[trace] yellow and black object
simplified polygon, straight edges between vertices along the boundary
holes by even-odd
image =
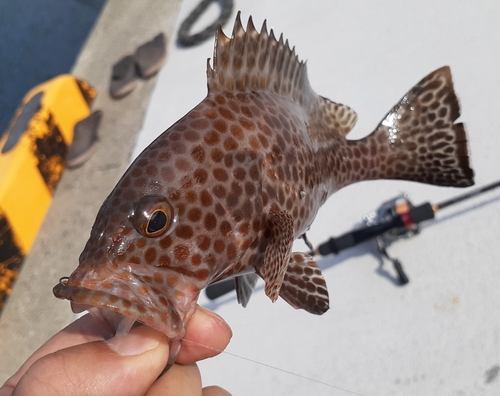
[[[17,277],[23,260],[30,250],[52,200],[55,188],[65,167],[68,148],[73,141],[75,124],[89,116],[91,104],[97,92],[87,83],[70,75],[61,75],[33,88],[24,98],[4,136],[0,140],[0,312],[3,307]]]

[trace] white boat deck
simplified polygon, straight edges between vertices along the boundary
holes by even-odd
[[[438,213],[437,220],[426,224],[419,236],[392,244],[388,252],[402,260],[411,283],[403,287],[395,285],[392,265],[387,261],[383,268],[372,244],[368,243],[320,261],[330,291],[331,309],[320,318],[295,310],[282,301],[272,304],[259,285],[246,309],[238,306],[234,292],[214,302],[202,297],[200,302],[219,313],[233,327],[234,335],[226,353],[200,364],[204,381],[221,385],[236,395],[470,395],[500,395],[500,317],[497,310],[500,297],[500,192],[496,191]],[[244,25],[251,14],[258,30],[265,19],[278,36],[282,31],[301,59],[307,60],[309,79],[314,90],[321,95],[350,106],[358,113],[358,123],[349,138],[360,138],[372,131],[388,110],[416,83],[427,74],[444,65],[450,65],[462,109],[462,121],[466,123],[477,187],[500,178],[500,120],[498,116],[500,77],[498,70],[500,39],[499,21],[500,5],[494,1],[474,2],[438,1],[403,2],[397,1],[324,1],[320,2],[255,0],[250,2],[235,2],[235,12],[241,9]],[[206,59],[212,56],[213,41],[190,49],[179,48],[171,42],[168,61],[159,76],[136,148],[136,155],[156,136],[200,102],[206,95]],[[308,234],[313,245],[348,231],[360,223],[362,215],[374,210],[383,202],[405,191],[415,204],[434,203],[464,193],[461,189],[442,188],[406,182],[376,181],[357,184],[337,193],[326,202]],[[176,29],[198,1],[186,0],[182,4]],[[215,19],[217,8],[212,6],[208,15],[196,26]],[[304,251],[307,247],[299,240],[294,249]],[[229,35],[232,29],[231,22],[223,30]]]

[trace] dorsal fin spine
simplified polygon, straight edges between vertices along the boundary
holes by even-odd
[[[256,54],[258,54],[259,40],[259,34],[255,28],[252,18],[250,17],[247,24],[248,45],[252,47],[245,53],[245,64],[248,69],[255,68],[258,60],[257,59]],[[247,84],[250,84],[250,86],[258,86],[256,75],[247,76]]]
[[[231,40],[218,28],[213,60],[213,68],[207,67],[209,93],[231,90],[240,92],[265,91],[289,97],[301,104],[307,100],[309,105],[319,99],[310,87],[306,73],[305,63],[298,60],[294,49],[290,49],[289,42],[280,34],[278,41],[272,29],[268,32],[266,22],[263,23],[260,33],[255,29],[253,21],[250,17],[245,31],[241,22],[239,13],[233,29]]]
[[[265,70],[268,62],[268,55],[269,53],[268,48],[270,44],[269,35],[267,30],[266,21],[264,21],[259,37],[258,50],[258,67],[260,71]],[[267,78],[262,72],[259,77],[257,74],[258,86],[260,89],[264,89],[267,85]]]
[[[236,18],[235,23],[233,27],[233,30],[231,39],[233,39],[238,36],[238,35],[243,36],[244,32],[243,27],[241,21],[241,12],[238,12]]]

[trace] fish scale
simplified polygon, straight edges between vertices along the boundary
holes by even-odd
[[[70,276],[53,288],[56,297],[70,299],[74,311],[88,310],[114,332],[126,332],[136,319],[164,333],[175,343],[183,337],[185,325],[194,311],[199,292],[209,284],[228,278],[235,278],[238,301],[246,307],[258,276],[265,280],[265,292],[273,302],[280,296],[293,306],[315,314],[322,314],[328,310],[328,290],[321,271],[312,257],[305,253],[292,251],[292,242],[306,232],[324,201],[337,190],[358,181],[380,179],[401,179],[448,186],[470,186],[474,181],[470,167],[464,125],[454,122],[460,114],[449,68],[445,66],[428,75],[406,94],[366,138],[354,141],[345,138],[356,122],[357,114],[348,107],[317,95],[310,87],[305,64],[299,60],[282,35],[277,41],[272,30],[268,33],[266,23],[258,33],[250,18],[245,31],[238,14],[231,39],[218,28],[212,66],[207,63],[208,95],[202,102],[161,135],[137,157],[101,207],[77,268]],[[176,346],[171,353],[171,362],[178,351]]]

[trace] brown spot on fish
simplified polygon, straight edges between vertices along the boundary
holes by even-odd
[[[150,249],[147,249],[144,256],[145,260],[148,264],[152,264],[156,259],[156,249],[152,248],[148,248]]]
[[[190,209],[189,213],[188,211],[188,219],[192,222],[196,223],[197,222],[201,219],[202,215],[202,211],[198,208],[195,207],[195,208]]]
[[[206,206],[211,206],[213,201],[212,198],[212,196],[205,190],[203,190],[200,194],[200,202],[203,206],[208,207]]]
[[[185,139],[191,142],[195,142],[199,140],[200,140],[200,134],[195,130],[187,130],[184,134]]]
[[[211,152],[211,157],[214,162],[220,162],[224,157],[224,152],[218,148],[214,148]]]
[[[220,254],[221,253],[225,250],[225,244],[223,240],[219,239],[218,239],[214,241],[214,248],[215,252]]]
[[[215,206],[215,214],[218,216],[224,216],[227,212],[225,208],[219,203],[218,202]]]
[[[187,159],[183,157],[180,157],[176,159],[175,163],[175,167],[176,167],[178,171],[184,172],[188,171],[191,167],[191,162]]]
[[[217,118],[218,116],[216,111],[209,109],[204,112],[204,117],[205,117],[212,120]]]
[[[227,256],[228,260],[232,260],[231,261],[235,259],[237,255],[237,249],[235,244],[234,243],[230,243],[227,247]]]
[[[228,180],[229,177],[227,171],[221,168],[217,168],[213,170],[213,174],[216,180],[221,181],[223,182]]]
[[[198,130],[201,130],[208,129],[209,125],[209,123],[206,119],[202,118],[196,118],[198,119],[194,119],[190,124],[191,128]],[[190,139],[188,138],[188,140],[192,140]]]
[[[249,182],[246,182],[245,185],[245,194],[248,196],[252,196],[254,195],[256,191],[253,183]]]
[[[161,255],[159,258],[158,262],[158,266],[167,267],[169,267],[171,263],[171,260],[169,256],[165,255]]]
[[[215,97],[215,101],[220,105],[224,105],[226,104],[226,100],[223,95],[217,94]]]
[[[239,147],[238,144],[234,138],[230,137],[229,137],[224,140],[224,148],[228,151],[233,151],[237,149]]]
[[[167,275],[166,280],[167,285],[172,288],[176,287],[179,282],[179,277],[176,275]]]
[[[197,184],[205,184],[208,178],[208,172],[204,169],[199,168],[194,171],[193,175]]]
[[[136,256],[132,256],[128,261],[131,263],[136,264],[138,264],[142,261]]]
[[[200,254],[196,254],[191,257],[191,263],[195,266],[199,266],[201,264],[202,260],[202,256]]]
[[[210,146],[216,145],[219,141],[219,135],[217,132],[213,131],[207,134],[204,139],[206,143]]]
[[[209,231],[213,230],[217,225],[217,220],[214,214],[210,213],[207,213],[205,216],[204,221],[204,225],[206,230]]]
[[[169,236],[167,236],[163,238],[159,242],[162,249],[168,249],[172,244],[172,238]]]
[[[175,232],[176,236],[182,239],[189,239],[193,237],[194,233],[192,227],[188,225],[180,225],[176,228]]]
[[[213,192],[215,196],[219,199],[223,199],[226,195],[227,193],[226,189],[223,185],[219,184],[213,188]]]
[[[182,261],[186,260],[189,256],[189,248],[185,245],[176,245],[174,248],[174,254],[175,258],[181,261]]]
[[[243,181],[246,177],[246,170],[242,167],[237,167],[233,172],[234,177],[238,180],[241,181]]]
[[[163,283],[164,279],[162,275],[160,273],[156,272],[155,272],[153,276],[153,281],[158,284],[159,284]]]
[[[207,279],[209,276],[209,271],[206,269],[201,269],[197,271],[196,271],[194,275],[199,281],[203,281]]]
[[[234,120],[234,116],[232,112],[228,109],[224,107],[221,107],[219,110],[220,115],[225,118],[225,119],[229,121],[233,121]]]
[[[240,118],[239,121],[240,124],[243,129],[247,131],[247,133],[250,133],[254,131],[255,127],[255,125],[251,120],[243,118]]]
[[[237,206],[239,199],[239,198],[238,194],[232,193],[231,193],[227,195],[227,200],[226,200],[228,208],[233,208]]]
[[[219,227],[221,234],[225,236],[228,236],[232,229],[231,224],[227,221],[222,221]]]
[[[205,150],[200,146],[196,146],[191,152],[191,156],[196,162],[201,163],[205,160],[205,155],[206,157]]]
[[[204,235],[200,235],[197,239],[197,245],[199,249],[203,251],[207,251],[210,248],[211,244],[211,240],[208,236]]]
[[[222,133],[226,133],[228,128],[227,122],[226,121],[221,119],[216,119],[213,124],[216,131],[210,133],[210,136],[216,135],[216,137],[212,137],[212,139],[209,143],[206,138],[205,140],[208,143],[212,145],[218,142],[220,136],[216,133],[218,132]]]
[[[238,140],[243,140],[245,137],[245,133],[244,133],[242,128],[238,125],[233,125],[235,124],[231,125],[230,129],[232,136]]]

